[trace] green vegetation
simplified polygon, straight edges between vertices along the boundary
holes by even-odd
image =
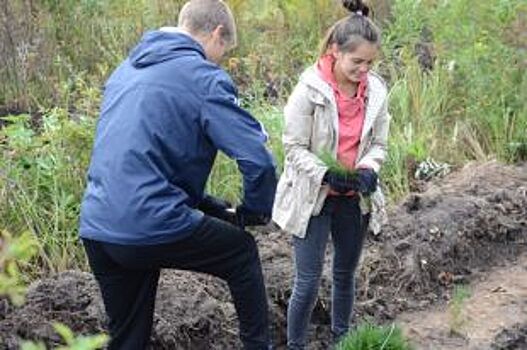
[[[83,252],[78,247],[76,229],[86,169],[88,164],[92,139],[93,119],[72,120],[63,109],[51,109],[42,116],[37,130],[31,127],[31,119],[29,115],[3,118],[8,122],[7,126],[0,130],[0,152],[4,155],[0,160],[0,197],[4,205],[0,206],[0,227],[5,227],[12,232],[30,231],[36,236],[38,243],[38,264],[32,267],[32,274],[61,271],[73,267],[82,267],[84,260]]]
[[[457,0],[453,1],[394,1],[393,12],[394,20],[388,27],[385,49],[390,76],[394,78],[391,82],[391,112],[393,117],[388,164],[383,170],[391,193],[404,193],[408,185],[405,168],[409,159],[420,161],[429,156],[453,164],[460,164],[469,160],[485,160],[496,157],[505,161],[525,160],[525,145],[527,141],[527,63],[526,58],[527,38],[519,33],[526,31],[525,19],[527,5],[519,1],[498,1],[476,2]],[[426,46],[434,49],[429,53],[437,58],[432,71],[422,70],[419,62],[427,58]]]
[[[449,324],[450,332],[453,333],[461,334],[462,329],[465,325],[466,321],[465,317],[463,315],[463,308],[467,299],[470,297],[470,292],[466,286],[462,285],[456,285],[453,292],[452,298],[449,303],[448,309],[449,315]]]
[[[25,286],[24,279],[20,271],[21,267],[29,261],[36,253],[36,241],[31,233],[27,232],[19,235],[15,238],[6,231],[0,231],[0,296],[7,296],[14,305],[20,305],[24,302],[25,290]]]
[[[109,342],[109,336],[105,334],[90,336],[77,336],[66,326],[60,323],[55,323],[53,326],[58,335],[60,336],[66,345],[57,347],[54,350],[93,350],[102,349]],[[21,350],[46,350],[45,345],[41,343],[27,342],[23,342],[21,346]]]
[[[403,336],[401,330],[394,325],[383,327],[370,324],[362,324],[354,331],[347,336],[336,346],[336,350],[409,350],[413,349],[406,339]]]
[[[7,296],[12,303],[18,306],[23,304],[26,290],[25,279],[21,272],[21,268],[29,263],[30,259],[37,253],[38,242],[31,233],[27,232],[14,237],[6,231],[0,231],[0,297]],[[104,334],[91,336],[75,336],[73,332],[65,325],[58,323],[54,325],[55,332],[60,335],[66,345],[55,348],[58,350],[93,350],[102,348],[108,341],[108,336]],[[31,342],[23,342],[21,346],[22,350],[44,350],[47,348],[43,344],[39,344]]]
[[[326,151],[318,156],[323,163],[328,167],[329,171],[338,174],[343,177],[352,179],[358,177],[357,171],[348,168],[339,161],[333,157],[330,152]]]
[[[182,1],[132,0],[46,0],[35,2],[13,0],[0,3],[0,78],[3,83],[0,88],[0,147],[0,226],[12,232],[29,232],[37,238],[38,253],[34,263],[23,267],[30,277],[71,268],[85,268],[84,256],[77,243],[77,220],[103,83],[145,30],[173,23]],[[392,202],[407,193],[413,178],[415,164],[429,158],[456,166],[471,160],[497,159],[513,162],[527,159],[527,46],[526,29],[527,4],[521,0],[472,1],[468,0],[371,0],[384,34],[383,54],[375,69],[386,78],[390,88],[392,122],[389,153],[381,174],[388,197]],[[225,61],[225,66],[239,85],[242,102],[265,126],[270,135],[270,146],[280,166],[283,162],[281,132],[283,125],[281,110],[301,71],[316,60],[319,42],[327,28],[346,13],[332,0],[229,0],[238,18],[240,45]],[[209,192],[236,202],[241,189],[236,164],[222,156],[218,160],[207,188]]]

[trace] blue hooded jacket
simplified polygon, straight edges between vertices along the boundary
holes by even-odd
[[[237,92],[229,75],[217,65],[207,61],[202,46],[187,34],[174,32],[153,31],[145,34],[141,41],[132,51],[130,55],[113,73],[106,84],[101,109],[80,217],[80,234],[82,238],[127,245],[148,245],[172,242],[190,235],[200,223],[204,214],[195,208],[204,196],[204,188],[218,150],[235,159],[242,174],[244,191],[243,203],[246,208],[255,212],[270,213],[276,188],[276,172],[274,160],[265,145],[267,137],[260,123],[237,105]]]

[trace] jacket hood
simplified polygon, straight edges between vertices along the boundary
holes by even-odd
[[[333,91],[331,87],[327,82],[323,80],[317,72],[316,66],[310,66],[302,73],[300,77],[300,81],[323,94],[329,101],[333,100]]]
[[[331,101],[333,97],[333,91],[330,85],[318,74],[316,66],[310,66],[301,74],[300,81],[321,93]],[[367,74],[367,88],[364,95],[368,97],[372,93],[376,94],[378,93],[382,95],[387,93],[387,88],[386,84],[382,78],[376,73],[370,70]]]
[[[138,45],[130,52],[129,58],[132,65],[136,68],[143,68],[179,57],[183,56],[199,54],[205,58],[204,50],[200,44],[187,34],[182,32],[157,30],[145,33]]]

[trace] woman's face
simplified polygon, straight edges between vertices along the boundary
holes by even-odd
[[[335,65],[334,69],[338,70],[341,75],[351,83],[356,83],[360,81],[361,77],[369,71],[378,54],[379,49],[376,44],[366,41],[362,41],[355,49],[354,51],[348,52],[339,51],[335,45],[331,51],[335,58]]]

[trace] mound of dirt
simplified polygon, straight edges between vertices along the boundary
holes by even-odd
[[[492,345],[492,350],[519,350],[527,348],[527,322],[523,324],[516,324],[512,329],[504,330],[497,335],[493,344]]]
[[[391,319],[400,311],[424,307],[444,297],[454,283],[469,281],[475,272],[487,270],[497,264],[503,263],[518,255],[527,243],[527,165],[504,167],[494,162],[482,165],[470,165],[450,176],[440,183],[431,185],[425,192],[411,195],[400,205],[390,210],[390,220],[379,237],[374,237],[364,255],[360,279],[360,295],[362,311],[379,319]]]
[[[60,274],[51,278],[36,282],[30,286],[26,298],[26,302],[21,308],[7,307],[9,312],[0,323],[0,339],[4,349],[17,349],[21,339],[30,340],[41,340],[50,345],[56,345],[60,343],[60,339],[53,329],[53,322],[60,322],[66,324],[76,332],[92,334],[105,331],[100,320],[104,320],[104,312],[100,298],[98,288],[91,274],[83,272],[69,271]]]
[[[371,318],[378,322],[390,321],[403,311],[422,309],[437,302],[446,300],[455,283],[470,281],[476,273],[482,273],[517,256],[527,243],[527,165],[505,166],[495,163],[468,166],[435,184],[430,184],[426,191],[412,194],[403,203],[389,210],[390,221],[380,235],[369,237],[363,255],[358,284],[357,319]],[[237,321],[226,285],[217,279],[199,274],[176,271],[164,271],[158,292],[152,341],[154,349],[235,349],[240,347],[237,335]],[[61,321],[77,332],[87,334],[104,330],[105,320],[103,309],[96,285],[90,274],[79,272],[66,272],[31,285],[26,304],[20,308],[5,305],[0,308],[3,314],[0,318],[0,343],[7,349],[16,349],[20,338],[41,340],[52,346],[59,342],[51,327],[52,322]],[[260,251],[268,292],[275,339],[280,349],[284,344],[287,301],[290,295],[293,275],[290,236],[275,229],[255,230]],[[330,256],[328,252],[319,298],[312,319],[313,324],[310,349],[327,349],[329,336],[330,284]]]
[[[161,278],[156,301],[155,324],[154,322],[152,349],[195,349],[199,350],[214,349],[235,349],[241,347],[236,333],[236,314],[228,292],[227,285],[219,279],[201,274],[176,271],[164,271]]]
[[[164,271],[159,286],[156,303],[156,310],[152,341],[152,349],[234,349],[240,347],[235,329],[236,321],[234,308],[230,300],[226,284],[219,280],[205,275],[178,271]],[[12,310],[0,324],[0,337],[2,349],[18,349],[21,339],[42,341],[51,347],[61,344],[61,339],[53,330],[53,322],[62,322],[79,334],[94,334],[104,332],[106,321],[104,309],[97,285],[90,273],[74,271],[68,271],[30,285],[25,305],[17,309],[10,306]]]

